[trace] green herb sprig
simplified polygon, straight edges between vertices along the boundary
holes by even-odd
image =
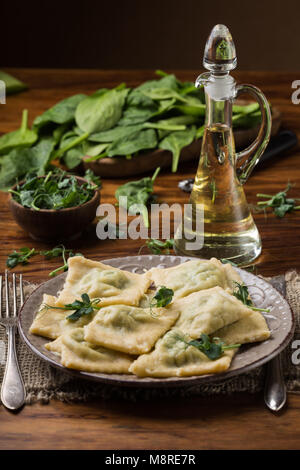
[[[10,254],[9,255],[6,262],[6,266],[9,268],[13,268],[19,264],[25,265],[28,264],[28,259],[36,254],[36,250],[33,248],[24,247],[19,250],[19,252],[15,250]]]
[[[99,297],[92,300],[90,299],[88,294],[85,293],[81,295],[81,300],[75,300],[72,304],[67,304],[61,307],[50,306],[46,304],[42,304],[42,309],[51,309],[66,310],[70,310],[74,312],[65,318],[69,319],[67,320],[75,321],[83,316],[92,314],[94,310],[98,310],[101,308],[98,304],[102,301]]]
[[[228,259],[222,258],[224,259],[220,259],[221,263],[224,264],[230,264],[235,267],[238,267],[238,265],[232,261]]]
[[[210,186],[212,196],[211,197],[211,201],[213,205],[215,202],[216,197],[218,192],[216,184],[215,179],[212,179],[212,180],[209,186]]]
[[[171,303],[173,299],[174,294],[173,290],[164,286],[161,286],[157,291],[151,300],[149,305],[150,311],[151,316],[155,316],[153,312],[153,308],[158,308],[165,307]]]
[[[47,258],[45,259],[52,259],[58,257],[62,257],[63,261],[63,265],[59,267],[51,272],[49,274],[50,277],[54,277],[57,273],[62,272],[60,271],[64,272],[68,270],[68,260],[70,257],[79,256],[84,256],[80,253],[75,253],[71,250],[65,248],[64,245],[59,245],[51,249],[46,251],[42,251],[39,253]]]
[[[147,206],[153,199],[153,188],[154,182],[160,170],[159,166],[155,171],[152,177],[145,177],[141,179],[136,181],[132,181],[118,187],[115,193],[115,196],[117,200],[119,205],[127,209],[129,214],[140,214],[142,215],[145,227],[148,228],[149,226],[149,219]],[[126,197],[126,203],[121,198],[121,197]]]
[[[242,345],[236,344],[227,345],[218,338],[212,338],[212,341],[209,336],[205,334],[201,334],[201,336],[199,340],[186,341],[185,338],[179,335],[176,336],[177,339],[184,342],[186,345],[195,347],[200,351],[204,353],[209,359],[214,360],[219,359],[222,355],[225,350],[230,349],[238,348]]]
[[[266,210],[267,208],[271,208],[277,217],[282,218],[288,213],[300,209],[300,205],[296,206],[296,201],[299,201],[300,199],[290,198],[287,197],[287,194],[293,185],[290,183],[288,183],[285,189],[273,195],[258,193],[256,196],[259,198],[263,198],[263,200],[258,202],[257,205],[258,210]]]
[[[223,263],[221,264],[229,264],[233,266],[234,267],[238,267],[238,264],[228,259],[221,259],[219,260]],[[247,270],[249,272],[253,272],[257,271],[257,266],[253,264],[254,265],[251,265],[243,267],[243,269]]]
[[[174,247],[174,239],[167,239],[163,241],[156,239],[150,239],[146,241],[146,243],[140,249],[138,254],[140,254],[142,250],[145,246],[149,249],[151,253],[156,254],[160,254],[164,253],[165,254],[169,254],[171,249],[175,248]]]
[[[97,187],[97,189],[101,189],[102,185],[102,182],[100,177],[94,174],[94,173],[91,169],[87,169],[85,173],[84,178],[86,180]]]
[[[263,309],[255,307],[249,295],[248,287],[246,285],[238,283],[239,282],[234,281],[235,286],[236,284],[237,289],[233,293],[234,296],[244,304],[250,308],[255,311],[265,312],[269,312],[271,310],[267,309]]]

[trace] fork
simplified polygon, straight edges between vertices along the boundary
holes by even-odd
[[[15,410],[21,407],[25,401],[25,388],[18,364],[16,352],[15,337],[17,326],[17,320],[18,306],[17,297],[16,276],[15,272],[12,277],[13,303],[13,314],[10,313],[9,298],[9,292],[8,273],[6,269],[5,274],[5,280],[4,284],[5,290],[5,316],[2,308],[3,292],[3,275],[0,276],[0,325],[6,328],[6,332],[8,337],[8,344],[6,365],[1,390],[1,400],[5,407],[11,410]],[[20,308],[24,302],[23,284],[22,273],[19,277],[20,295]]]

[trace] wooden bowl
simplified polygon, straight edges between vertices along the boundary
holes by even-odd
[[[170,151],[159,149],[148,152],[145,152],[132,157],[130,160],[123,157],[116,157],[104,158],[97,161],[87,162],[85,160],[88,156],[84,158],[83,161],[85,169],[91,169],[97,175],[106,178],[124,178],[149,172],[155,170],[158,166],[162,168],[171,167],[172,161],[172,155]],[[257,137],[260,125],[249,129],[235,129],[234,132],[235,145],[238,150],[247,147]],[[202,143],[202,139],[198,139],[181,150],[179,165],[187,161],[193,161],[198,162]],[[281,113],[276,107],[272,107],[272,127],[271,136],[276,135],[281,125]],[[239,99],[239,103],[247,103]]]
[[[79,237],[83,231],[95,218],[97,208],[100,202],[100,193],[96,189],[93,198],[81,205],[69,208],[54,210],[42,209],[38,211],[23,206],[14,200],[12,195],[9,202],[12,215],[19,226],[29,233],[30,237],[35,240],[42,241],[61,241],[74,239]],[[75,176],[80,185],[87,181],[83,178]],[[11,189],[16,189],[16,185]],[[22,185],[23,181],[18,184]]]

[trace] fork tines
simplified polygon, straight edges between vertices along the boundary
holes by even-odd
[[[9,280],[9,274],[6,269],[3,282],[3,275],[0,275],[0,318],[4,318],[9,318],[10,316],[17,317],[18,312],[17,289],[17,277],[15,273],[12,274],[12,283],[13,307],[12,316],[10,313],[10,306],[9,301],[10,297]],[[19,310],[24,302],[23,281],[23,277],[21,273],[19,276],[20,299]],[[4,317],[3,306],[3,288],[4,286],[5,298],[5,317]]]

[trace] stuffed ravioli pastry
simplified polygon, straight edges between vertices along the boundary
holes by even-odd
[[[61,357],[61,364],[65,367],[78,370],[91,372],[114,373],[128,373],[128,371],[133,359],[128,355],[99,346],[90,343],[84,340],[84,335],[83,328],[77,328],[66,333],[54,341],[45,345],[48,350],[60,355]]]
[[[199,260],[197,259],[186,262],[174,267],[164,269],[160,268],[153,268],[145,274],[158,286],[162,285],[167,286],[174,291],[174,298],[181,298],[198,291],[207,289],[218,286],[231,292],[233,291],[233,281],[241,282],[240,277],[230,264],[223,265],[219,260],[213,258],[209,260]]]
[[[166,331],[170,329],[177,319],[179,312],[168,308],[155,308],[151,309],[122,305],[112,305],[103,308],[99,311],[93,320],[85,329],[85,338],[87,341],[131,354],[139,354],[147,352],[151,349],[159,337],[161,337]]]
[[[106,265],[102,263],[87,259],[81,256],[77,256],[68,259],[68,274],[63,289],[58,298],[59,304],[63,305],[71,303],[85,293],[92,299],[97,298],[101,298],[101,306],[115,304],[138,305],[140,299],[147,290],[151,282],[146,276],[125,271]]]
[[[182,330],[186,334],[188,334],[195,339],[200,337],[202,333],[210,334],[222,328],[250,315],[253,311],[236,298],[218,286],[213,288],[193,293],[186,297],[174,301],[169,308],[180,314],[175,326]]]
[[[218,359],[214,360],[209,359],[206,355],[195,347],[186,343],[192,338],[184,334],[179,330],[174,328],[168,332],[157,342],[154,350],[148,354],[144,354],[138,357],[130,366],[129,371],[140,377],[175,377],[199,375],[224,372],[229,368],[232,359],[237,349],[229,349],[223,352],[222,356]]]
[[[84,326],[92,320],[95,314],[95,313],[88,315],[84,315],[75,322],[67,319],[67,318],[72,312],[68,310],[59,309],[50,307],[58,307],[59,305],[56,297],[50,295],[44,294],[43,298],[43,302],[39,310],[36,315],[30,328],[30,333],[53,339],[57,338],[66,332],[76,328]]]
[[[217,331],[216,331],[215,335],[228,344],[232,344],[237,343],[241,344],[264,341],[268,339],[271,334],[268,327],[267,323],[264,317],[261,313],[256,311],[252,311],[250,315]]]

